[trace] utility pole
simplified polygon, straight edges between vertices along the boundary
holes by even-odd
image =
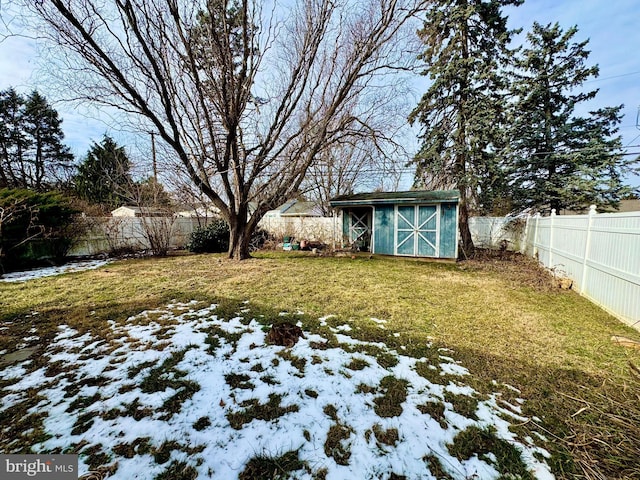
[[[158,181],[157,163],[156,156],[155,138],[155,134],[154,132],[150,132],[151,138],[152,157],[153,167],[153,174],[155,182],[157,183]]]

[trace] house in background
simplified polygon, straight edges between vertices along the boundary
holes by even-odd
[[[269,211],[265,213],[264,218],[308,217],[323,217],[322,212],[320,207],[313,202],[311,202],[295,199],[286,202],[277,208]]]
[[[143,215],[142,209],[140,207],[130,206],[121,206],[111,211],[111,217],[142,217]]]
[[[612,211],[622,213],[631,212],[635,212],[640,211],[640,199],[632,199],[628,200],[621,200],[619,205],[617,209]]]
[[[182,218],[205,218],[203,219],[220,218],[220,210],[212,204],[203,204],[196,205],[180,205],[175,208],[174,216]]]
[[[167,211],[150,207],[126,206],[121,206],[110,212],[112,217],[167,217]]]
[[[458,206],[460,195],[456,189],[444,191],[416,191],[365,193],[339,196],[331,199],[330,205],[343,213],[342,229],[343,243],[374,254],[455,259],[458,254]]]

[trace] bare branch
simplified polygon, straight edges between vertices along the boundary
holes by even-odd
[[[410,71],[414,56],[404,52],[414,36],[413,18],[423,7],[423,0],[380,0],[376,2],[323,0],[302,0],[290,11],[275,4],[265,16],[258,0],[55,0],[40,2],[21,1],[41,18],[52,41],[64,47],[62,77],[73,82],[73,95],[135,113],[144,118],[174,153],[192,183],[212,201],[231,226],[231,257],[242,258],[248,255],[247,242],[262,213],[299,190],[309,172],[326,159],[334,144],[338,153],[366,138],[367,148],[353,151],[356,158],[371,158],[398,147],[391,137],[382,133],[397,130],[386,118],[399,119],[388,111],[399,111],[392,98],[401,98],[401,71]],[[249,213],[249,202],[255,203],[253,217]]]

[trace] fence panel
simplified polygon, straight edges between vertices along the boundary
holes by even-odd
[[[607,214],[596,214],[592,221],[589,254],[585,261],[587,269],[581,293],[594,301],[635,327],[640,329],[640,211],[631,213]]]
[[[589,215],[582,215],[560,216],[552,215],[547,222],[550,228],[549,239],[549,244],[544,246],[548,253],[548,258],[545,265],[553,270],[557,275],[571,278],[577,288],[581,286],[588,233]]]
[[[342,237],[342,223],[340,218],[324,217],[265,217],[260,221],[259,226],[267,231],[277,239],[281,239],[287,236],[292,237],[298,240],[318,241],[329,245],[340,242]]]
[[[553,238],[552,231],[551,217],[542,218],[538,216],[536,227],[534,234],[534,247],[535,255],[542,264],[546,266],[550,265],[552,261],[552,257],[550,249]]]
[[[542,265],[572,279],[574,289],[629,325],[640,330],[640,212],[596,214],[593,207],[588,215],[552,215],[548,217],[528,217],[522,239],[510,238],[512,244],[522,243],[520,251],[539,260]],[[487,225],[495,225],[495,220],[475,220],[471,224],[475,238],[487,237]]]
[[[122,249],[142,250],[151,248],[145,232],[153,231],[155,223],[159,229],[170,228],[170,248],[184,248],[192,232],[199,226],[208,223],[206,218],[172,217],[104,217],[92,219],[93,227],[90,232],[80,239],[70,253],[71,256],[79,256],[94,255]]]
[[[173,218],[161,217],[105,217],[92,219],[94,226],[90,232],[77,242],[70,255],[75,256],[93,255],[121,249],[142,250],[151,248],[145,234],[153,227],[154,223],[169,222],[171,227],[170,248],[183,248],[187,243],[191,234],[198,226],[205,225],[211,219],[182,217]],[[298,240],[318,241],[330,245],[341,242],[341,228],[342,224],[340,218],[322,217],[264,217],[258,225],[279,240],[286,236],[294,237]]]
[[[505,227],[510,219],[503,217],[470,217],[469,224],[474,245],[483,248],[499,248],[502,241],[513,242],[513,239]]]

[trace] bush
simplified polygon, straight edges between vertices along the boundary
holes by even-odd
[[[76,232],[72,225],[77,212],[70,204],[68,200],[58,192],[48,192],[42,193],[20,189],[0,189],[0,272],[39,265],[44,260],[58,262],[62,261],[73,243]]]
[[[218,253],[227,252],[229,248],[229,242],[230,232],[227,222],[221,219],[213,221],[204,227],[197,227],[192,233],[186,247],[190,251],[194,253]],[[252,234],[249,247],[251,252],[261,249],[270,237],[269,233],[265,230],[257,227]]]
[[[219,253],[228,251],[229,247],[229,239],[230,233],[228,223],[221,219],[216,219],[204,227],[198,227],[191,233],[189,241],[186,248],[193,253]]]

